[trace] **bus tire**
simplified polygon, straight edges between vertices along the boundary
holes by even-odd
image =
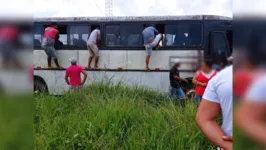
[[[44,93],[47,94],[48,92],[48,88],[45,82],[42,78],[38,76],[34,76],[34,93],[36,94],[40,93]]]

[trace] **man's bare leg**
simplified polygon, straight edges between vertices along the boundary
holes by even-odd
[[[98,66],[99,56],[97,56],[95,57],[95,61],[94,68],[97,69],[98,69]]]
[[[146,56],[146,71],[147,71],[151,70],[149,68],[149,64],[150,56]]]
[[[64,68],[60,66],[58,60],[59,59],[54,59],[55,65],[56,63],[57,68],[62,69]]]
[[[90,56],[88,61],[88,65],[87,68],[90,69],[91,67],[90,68],[91,64],[92,61],[93,57],[93,56]]]
[[[52,59],[50,58],[47,59],[48,64],[48,68],[51,68],[52,67],[51,64]]]

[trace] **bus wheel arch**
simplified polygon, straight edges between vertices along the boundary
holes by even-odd
[[[181,86],[188,100],[189,99],[194,99],[195,95],[195,87],[193,83],[192,84],[192,79],[194,78],[191,77],[189,77],[184,79],[188,80],[188,83],[182,82]]]
[[[48,93],[48,87],[45,81],[42,77],[38,76],[34,76],[34,93]]]

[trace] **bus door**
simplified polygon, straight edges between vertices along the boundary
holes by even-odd
[[[230,47],[230,38],[227,37],[230,37],[230,32],[232,35],[232,31],[231,29],[231,33],[229,29],[228,31],[224,30],[213,30],[209,32],[209,42],[208,55],[213,56],[222,55],[226,55],[224,56],[229,57],[231,54],[232,53],[232,49]]]

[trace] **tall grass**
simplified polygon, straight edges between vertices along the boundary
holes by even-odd
[[[122,84],[112,85],[102,83],[100,84],[93,84],[85,88],[78,93],[67,93],[62,97],[45,96],[41,95],[35,96],[36,112],[34,123],[35,149],[57,149],[61,150],[70,149],[124,149],[145,150],[150,149],[167,150],[204,150],[215,149],[215,147],[206,140],[195,123],[196,105],[188,100],[185,104],[173,103],[177,100],[167,100],[164,95],[153,92],[143,88],[133,88],[122,86]]]

